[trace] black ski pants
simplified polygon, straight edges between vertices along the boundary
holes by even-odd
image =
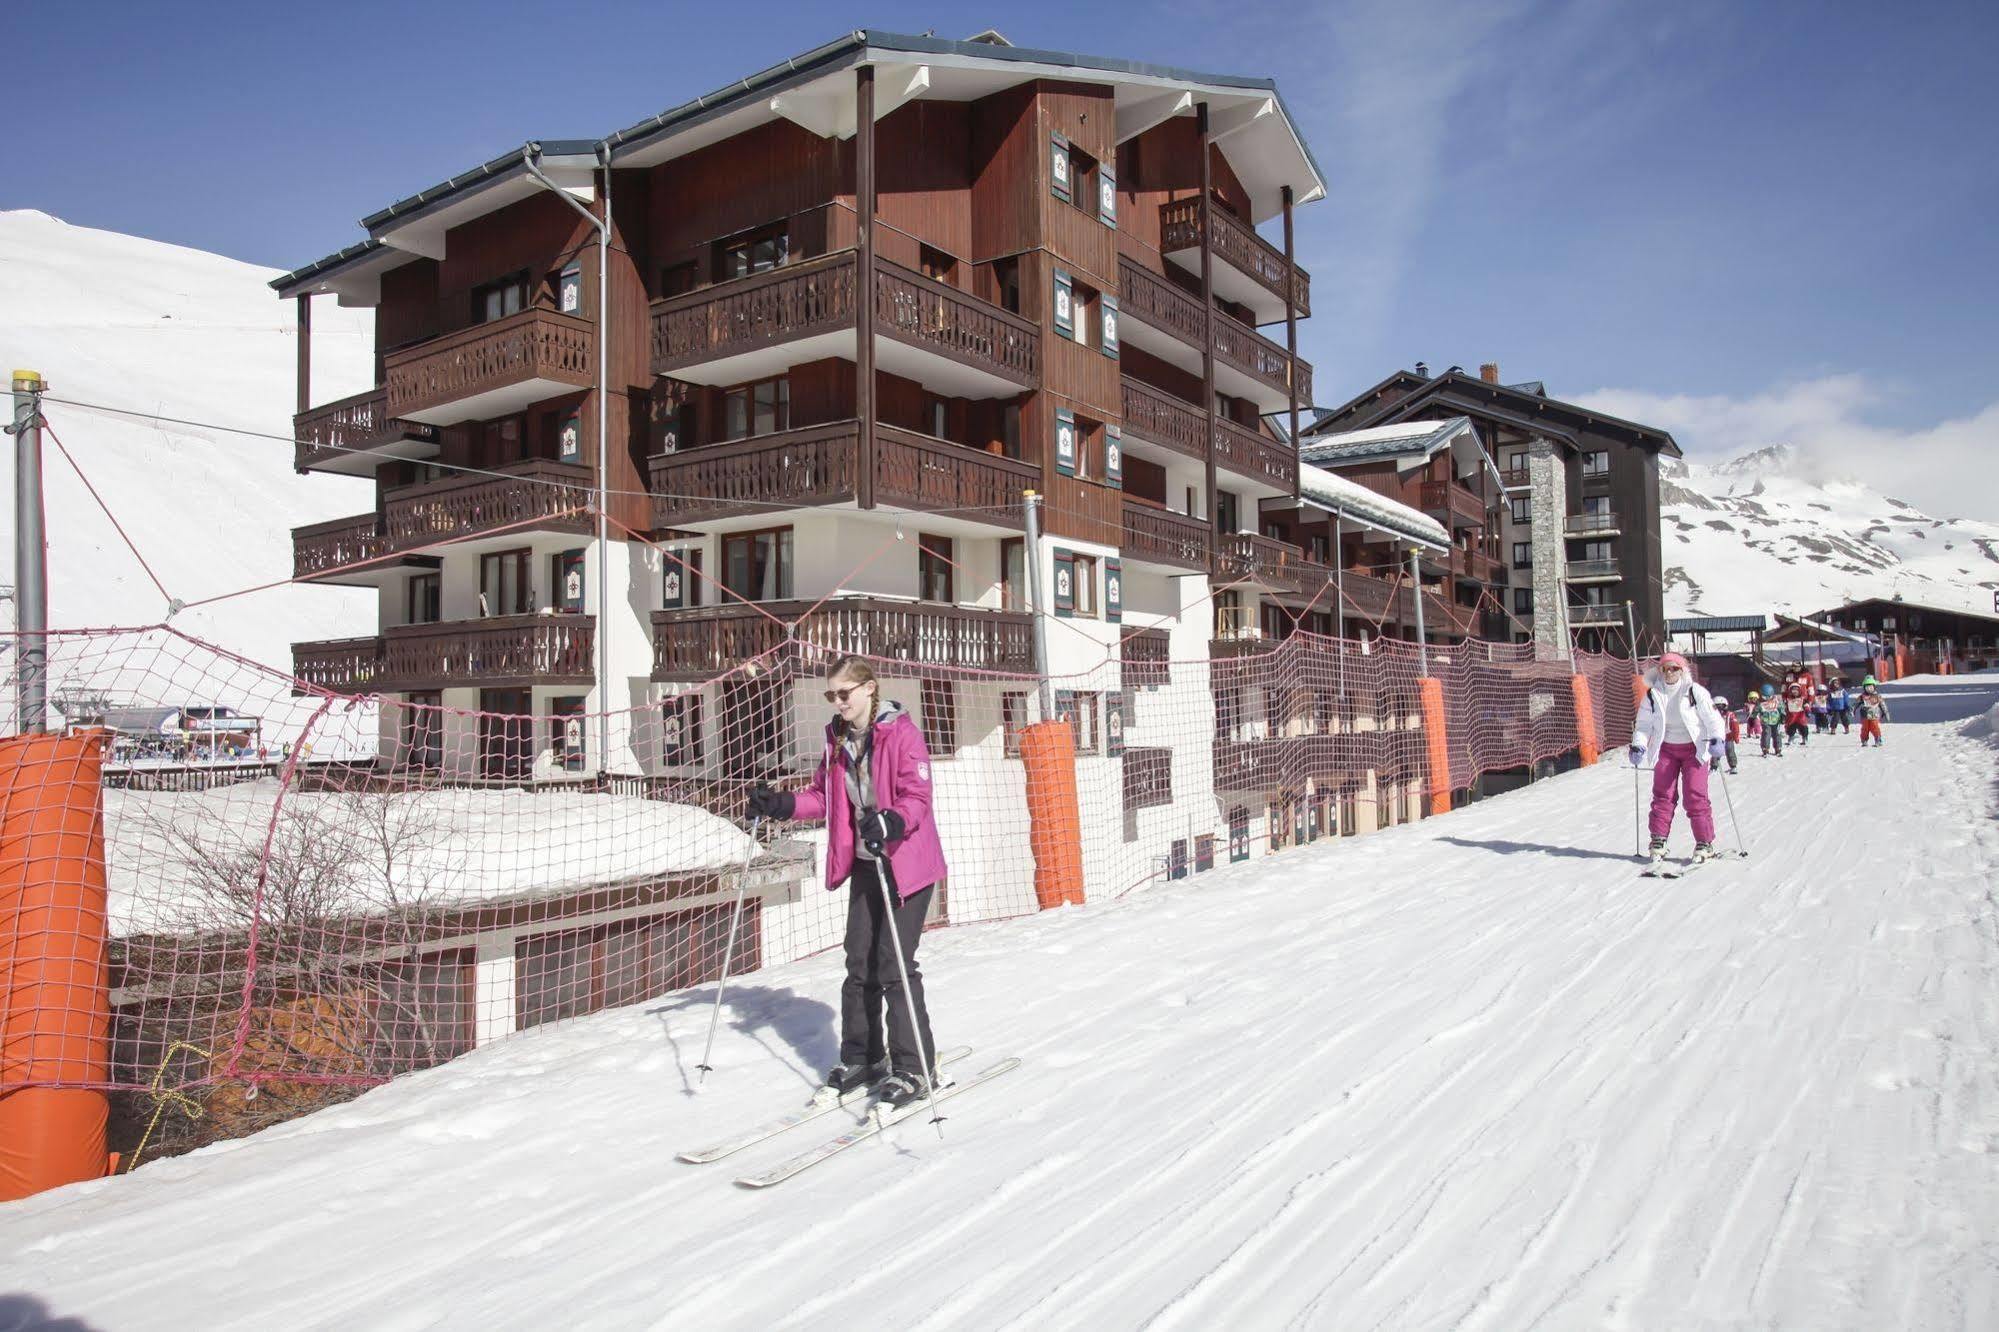
[[[874,863],[857,857],[849,883],[849,908],[845,942],[846,978],[842,987],[841,1064],[878,1063],[886,1054],[894,1071],[916,1074],[924,1067],[916,1036],[921,1032],[923,1049],[934,1062],[937,1050],[932,1040],[922,978],[915,956],[934,888],[929,886],[903,900],[893,914],[911,990],[906,1004],[878,869]],[[912,1003],[917,1025],[910,1025]]]

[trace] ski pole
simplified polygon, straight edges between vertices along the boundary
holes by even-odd
[[[1738,853],[1746,859],[1749,853],[1742,837],[1727,777],[1723,776],[1720,783],[1724,794],[1725,802],[1729,811],[1731,824],[1736,840]]]
[[[702,1061],[697,1067],[701,1076],[697,1079],[697,1083],[705,1082],[705,1073],[712,1070],[709,1062],[715,1037],[744,902],[749,864],[757,849],[756,837],[763,816],[753,816],[730,924],[720,976]]]
[[[921,1075],[932,1118],[941,1140],[943,1135],[942,1120],[935,1109],[935,1088],[931,1075],[931,1056],[925,1044],[923,1030],[919,1021],[896,920],[897,898],[892,867],[882,843],[870,841],[867,848],[875,858],[887,922],[895,952],[903,995],[922,1068]]]
[[[1633,764],[1632,769],[1634,796],[1634,853],[1644,855],[1643,806],[1641,768]]]

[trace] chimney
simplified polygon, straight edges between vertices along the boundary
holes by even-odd
[[[1480,364],[1480,375],[1483,382],[1495,385],[1499,383],[1499,367],[1497,363],[1488,362]]]
[[[1426,379],[1429,378],[1429,369],[1426,362],[1419,361],[1414,364],[1414,373]]]

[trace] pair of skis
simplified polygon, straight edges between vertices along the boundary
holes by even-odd
[[[1682,862],[1674,862],[1661,858],[1649,860],[1641,873],[1641,877],[1664,879],[1679,879],[1697,870],[1703,865],[1723,860],[1746,859],[1746,853],[1738,850],[1717,851],[1704,859],[1692,859]]]
[[[814,1102],[704,1148],[679,1153],[678,1160],[695,1164],[711,1163],[757,1145],[801,1125],[848,1106],[864,1106],[868,1112],[864,1120],[831,1139],[756,1173],[738,1177],[734,1183],[750,1189],[773,1186],[881,1134],[884,1130],[928,1108],[929,1100],[918,1100],[892,1112],[881,1105],[873,1088],[856,1088],[835,1098]],[[1006,1058],[961,1082],[954,1082],[936,1089],[935,1100],[940,1103],[1021,1066],[1018,1058]],[[971,1047],[958,1047],[940,1053],[939,1069],[969,1057]]]

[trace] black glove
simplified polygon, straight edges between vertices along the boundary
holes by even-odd
[[[795,797],[792,793],[776,791],[764,784],[760,783],[750,791],[748,798],[748,813],[753,817],[768,819],[789,819],[793,817],[795,806]]]
[[[862,842],[870,847],[881,846],[901,840],[905,836],[906,826],[901,816],[891,809],[870,810],[862,816],[859,826],[859,831]]]
[[[1718,771],[1722,764],[1723,759],[1719,756],[1710,757],[1709,766],[1711,771]]]

